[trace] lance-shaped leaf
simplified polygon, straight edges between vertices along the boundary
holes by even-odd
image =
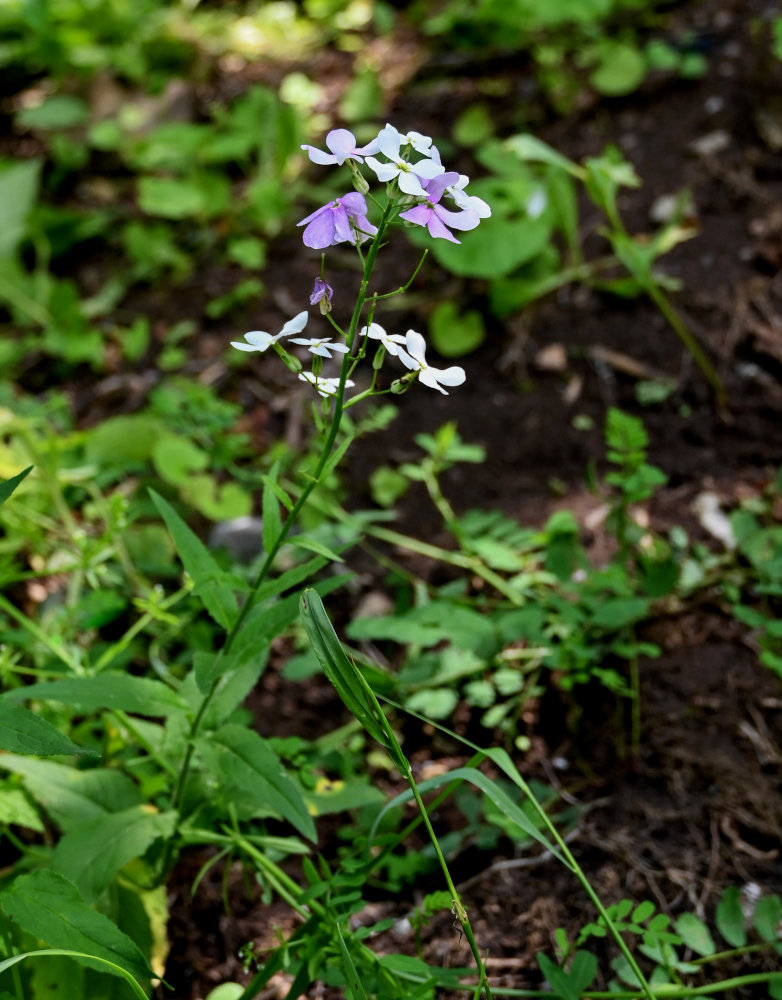
[[[66,704],[87,711],[106,709],[119,710],[146,716],[163,717],[187,710],[187,705],[175,690],[157,680],[116,673],[104,673],[93,677],[70,677],[55,681],[47,681],[14,689],[0,698],[0,708],[10,701],[33,699],[49,700]]]
[[[32,470],[33,466],[29,466],[17,475],[0,482],[0,505],[2,505],[11,495],[17,487]]]
[[[73,883],[57,872],[43,869],[17,877],[0,896],[0,904],[7,918],[26,931],[54,948],[66,949],[80,953],[79,961],[102,972],[113,971],[105,962],[118,966],[137,979],[150,979],[154,974],[137,945],[106,916],[93,910],[82,897]]]
[[[193,579],[196,593],[212,617],[226,629],[230,629],[235,621],[238,613],[235,594],[232,588],[226,581],[226,577],[206,547],[181,518],[170,504],[154,491],[149,491],[154,503],[169,529],[184,567]]]
[[[388,723],[364,677],[346,655],[329,619],[319,595],[314,589],[308,589],[302,595],[300,605],[301,615],[311,644],[324,672],[349,710],[373,738],[391,752],[397,742],[389,731]]]
[[[6,700],[0,699],[0,750],[39,756],[94,754],[94,751],[79,747],[48,722],[23,706],[13,704]],[[18,689],[24,691],[28,689]]]
[[[316,839],[315,825],[298,787],[287,775],[278,756],[258,733],[241,725],[227,724],[207,738],[199,739],[196,744],[199,754],[209,768],[227,790],[234,789],[239,792],[243,803],[278,813],[311,841]]]
[[[151,844],[162,837],[172,837],[176,826],[177,815],[173,812],[159,813],[152,811],[150,806],[141,805],[115,813],[109,813],[73,827],[61,838],[52,856],[51,867],[74,883],[87,901],[93,901],[110,885],[121,868],[132,860],[143,855]]]

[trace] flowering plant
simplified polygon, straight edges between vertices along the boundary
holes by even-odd
[[[314,164],[347,167],[354,189],[318,208],[297,224],[303,227],[303,243],[309,248],[322,251],[340,244],[354,245],[362,266],[362,282],[346,328],[340,325],[332,314],[334,291],[325,276],[325,252],[310,300],[333,327],[330,337],[297,338],[307,321],[307,313],[301,313],[287,322],[276,336],[257,330],[245,335],[246,343],[234,342],[233,346],[243,351],[263,351],[272,346],[282,360],[323,398],[325,408],[334,407],[332,426],[335,434],[343,411],[368,396],[404,392],[415,380],[444,394],[465,381],[465,371],[456,365],[442,370],[427,364],[425,339],[416,330],[389,334],[373,319],[380,300],[405,292],[418,272],[421,260],[407,284],[391,292],[370,291],[370,280],[380,250],[394,225],[425,226],[431,237],[460,243],[453,231],[473,230],[492,211],[482,199],[466,194],[469,177],[444,168],[440,154],[430,137],[414,131],[403,134],[389,123],[366,145],[358,147],[356,137],[346,129],[334,129],[324,139],[327,152],[311,145],[302,146]],[[372,346],[375,351],[368,385],[364,382],[352,398],[346,399],[345,391],[356,386],[352,376]],[[379,380],[387,356],[396,358],[405,371],[382,387]],[[305,372],[299,359],[290,354],[283,342],[305,346],[312,355],[312,372]],[[330,375],[323,373],[323,359],[330,360],[336,355],[341,359],[340,371]],[[384,193],[373,195],[362,167],[385,185]],[[369,219],[375,212],[377,224]]]

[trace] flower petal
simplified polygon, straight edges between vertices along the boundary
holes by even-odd
[[[426,197],[426,192],[418,176],[411,170],[400,170],[398,177],[398,185],[400,190],[406,194],[412,195],[418,197]]]
[[[336,129],[329,132],[326,137],[326,144],[335,156],[337,164],[342,164],[356,152],[356,140],[354,135],[348,129]]]
[[[306,246],[315,249],[323,249],[337,242],[334,238],[335,234],[335,224],[333,211],[323,213],[316,213],[316,216],[303,232],[303,241]]]
[[[405,335],[405,346],[408,353],[412,359],[422,366],[426,364],[425,359],[426,343],[422,335],[410,328]]]
[[[438,383],[437,379],[436,370],[430,369],[420,369],[418,378],[420,382],[426,386],[437,390],[443,394],[448,395],[447,391]]]
[[[432,179],[444,175],[445,171],[443,166],[434,160],[426,158],[410,165],[412,170],[418,177],[426,179]]]
[[[426,226],[432,213],[432,209],[428,208],[425,204],[420,204],[410,209],[400,213],[399,217],[417,225]]]
[[[460,243],[447,228],[435,212],[431,210],[428,221],[427,227],[431,236],[435,238],[443,238],[455,243]]]
[[[431,369],[428,370],[435,372],[438,382],[450,386],[455,386],[463,384],[466,379],[466,374],[463,368],[457,366],[453,366],[443,370]]]
[[[310,159],[313,162],[320,165],[328,165],[337,163],[337,158],[333,155],[328,154],[317,148],[310,145],[302,145],[301,149],[307,151]]]
[[[471,230],[477,227],[480,222],[480,218],[477,213],[468,210],[464,210],[457,212],[452,212],[437,204],[434,208],[434,214],[446,225],[458,230],[465,231]]]
[[[285,323],[280,332],[279,337],[285,336],[289,336],[294,333],[298,333],[302,331],[307,324],[309,316],[306,310],[303,310],[290,320]]]

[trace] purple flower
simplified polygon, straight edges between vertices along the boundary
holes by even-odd
[[[305,245],[314,249],[322,249],[341,242],[360,243],[377,232],[377,228],[370,223],[366,216],[367,206],[364,198],[359,192],[350,192],[317,210],[296,224],[307,226],[303,234],[303,241]]]
[[[316,277],[313,291],[310,297],[310,305],[320,304],[320,310],[323,315],[331,311],[331,305],[333,294],[333,289],[322,277]]]
[[[467,209],[457,212],[449,211],[439,204],[445,190],[460,181],[460,174],[453,172],[447,172],[424,182],[426,201],[400,214],[400,218],[415,224],[427,227],[431,236],[443,238],[455,243],[461,242],[453,236],[448,227],[463,231],[475,229],[480,221],[480,217],[476,211]]]
[[[336,164],[341,165],[350,158],[363,163],[363,156],[376,150],[375,140],[365,147],[357,147],[355,135],[346,129],[336,129],[328,132],[325,142],[331,153],[325,152],[310,145],[301,145],[302,149],[307,151],[311,161],[321,165]]]

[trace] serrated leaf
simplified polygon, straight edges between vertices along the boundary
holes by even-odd
[[[238,789],[247,803],[261,805],[273,810],[291,823],[298,831],[312,841],[316,838],[315,826],[297,786],[286,774],[278,756],[258,733],[239,725],[228,724],[207,738],[200,739],[197,744],[200,756],[223,784]]]
[[[151,489],[150,494],[158,511],[163,518],[172,536],[183,565],[194,581],[195,591],[214,620],[227,630],[233,626],[238,613],[236,598],[233,590],[225,581],[225,576],[206,547],[185,523],[169,503]]]
[[[174,811],[163,813],[151,811],[151,807],[142,805],[114,813],[108,813],[71,828],[58,842],[51,859],[51,868],[74,883],[88,902],[93,901],[110,885],[116,875],[127,863],[144,854],[151,844],[162,837],[171,837],[176,829],[177,815]]]
[[[163,717],[187,710],[187,706],[177,692],[160,681],[154,679],[123,674],[105,672],[94,677],[71,677],[56,681],[47,681],[15,689],[0,697],[0,712],[5,702],[24,699],[49,700],[69,705],[87,711],[106,709],[119,710],[152,717]]]
[[[71,755],[95,755],[95,751],[79,747],[47,721],[24,706],[13,704],[5,698],[0,698],[0,749],[18,753],[40,756]],[[17,690],[24,692],[29,689],[22,688]]]
[[[715,920],[718,931],[728,944],[735,948],[743,947],[747,941],[745,926],[744,915],[741,907],[740,892],[737,887],[733,886],[725,890],[716,908]]]
[[[34,466],[29,466],[16,475],[6,480],[0,482],[0,505],[2,505],[11,495],[24,479],[32,470]]]
[[[106,916],[93,910],[80,895],[75,885],[62,875],[52,870],[42,869],[31,874],[19,876],[0,895],[0,904],[7,917],[24,930],[51,946],[81,953],[82,963],[101,972],[110,971],[107,966],[84,956],[93,956],[115,964],[137,979],[150,979],[154,974],[136,945]]]

